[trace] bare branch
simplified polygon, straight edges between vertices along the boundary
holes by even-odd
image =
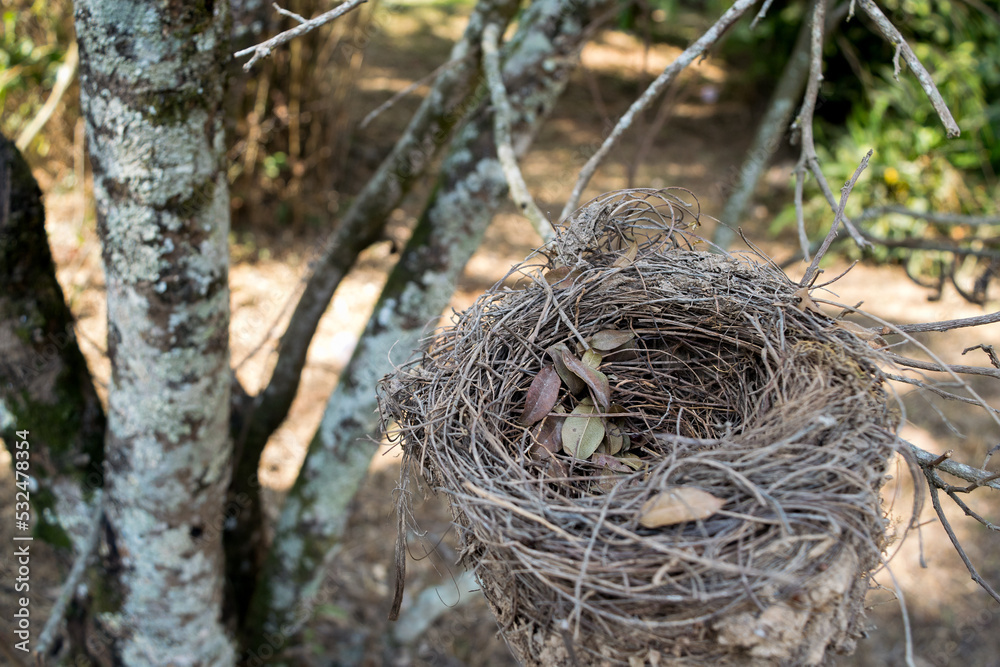
[[[596,170],[632,123],[638,114],[644,110],[681,72],[695,60],[704,55],[707,50],[721,38],[724,32],[760,0],[738,0],[720,17],[718,21],[690,46],[658,76],[620,119],[615,127],[598,150],[587,162],[582,169],[571,194],[559,218],[565,219],[576,210],[583,192]]]
[[[899,69],[898,60],[900,54],[914,74],[925,92],[946,129],[948,138],[952,138],[960,136],[960,130],[951,113],[931,77],[898,30],[889,20],[879,8],[873,0],[857,0],[862,9],[872,20],[885,39],[895,46],[894,64],[897,74]]]
[[[1000,480],[987,480],[995,475],[993,473],[948,459],[937,465],[937,469],[974,484],[991,488],[995,490],[1000,490]],[[927,467],[939,457],[930,453],[917,446],[907,442],[918,463],[923,467]]]
[[[848,198],[860,175],[867,166],[874,151],[869,150],[855,171],[852,177],[844,186],[841,191],[841,199],[830,231],[809,266],[800,284],[804,287],[809,285],[818,267],[820,261],[828,249],[836,236],[840,223],[844,216],[844,211]]]
[[[443,71],[457,64],[460,60],[453,59],[446,62],[436,68],[428,74],[412,83],[392,96],[386,101],[367,114],[358,125],[358,130],[363,130],[376,118],[394,105],[400,100],[408,95],[421,86],[433,80]]]
[[[328,23],[333,21],[350,11],[367,2],[367,0],[347,0],[335,8],[310,20],[305,20],[299,16],[276,7],[281,14],[288,15],[302,22],[297,26],[279,34],[258,45],[246,48],[235,53],[233,57],[240,58],[253,52],[252,58],[242,67],[248,72],[256,62],[270,55],[275,48]]]
[[[934,473],[932,469],[928,468],[924,471],[927,478],[932,504],[939,519],[948,536],[974,581],[996,601],[1000,603],[1000,595],[980,575],[969,559],[946,517],[942,508],[938,494],[938,490],[942,484]]]
[[[940,372],[951,372],[965,374],[979,375],[993,377],[1000,379],[1000,370],[991,369],[983,367],[962,365],[949,365],[943,368],[936,364],[913,359],[886,352],[887,356],[899,365],[924,370]]]
[[[927,323],[909,324],[903,324],[897,325],[892,328],[884,327],[880,335],[886,335],[898,332],[903,333],[942,332],[960,328],[980,326],[993,323],[1000,322],[1000,311],[994,313],[966,318]]]
[[[880,217],[889,214],[898,214],[925,220],[934,224],[951,225],[983,226],[1000,225],[1000,216],[969,216],[965,215],[917,211],[900,206],[889,205],[866,209],[854,220],[860,222]]]
[[[498,158],[509,186],[510,196],[522,214],[530,221],[545,243],[553,239],[555,235],[555,231],[550,221],[535,203],[528,189],[518,165],[511,138],[510,120],[513,114],[503,82],[498,51],[500,28],[496,23],[489,25],[484,29],[482,39],[483,63],[493,107],[493,126]]]
[[[36,656],[43,659],[55,637],[57,631],[66,611],[67,605],[73,597],[82,577],[86,571],[88,562],[97,545],[104,516],[102,494],[99,490],[94,497],[94,509],[85,541],[81,542],[79,550],[70,572],[51,611],[37,642],[34,652]]]
[[[965,256],[983,257],[995,259],[1000,259],[1000,249],[980,248],[974,248],[932,239],[914,238],[889,239],[878,237],[866,232],[860,232],[867,244],[876,244],[888,248],[899,248],[947,252]],[[986,239],[978,239],[983,242],[990,241]],[[994,244],[1000,239],[993,239]]]
[[[78,43],[74,40],[69,46],[62,65],[58,69],[56,81],[51,93],[42,107],[32,120],[18,135],[15,142],[16,147],[23,152],[27,149],[32,140],[45,125],[54,113],[67,89],[75,77],[79,63]]]

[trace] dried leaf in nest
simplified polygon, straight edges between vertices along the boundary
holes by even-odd
[[[639,511],[639,523],[646,528],[655,528],[709,518],[725,505],[726,501],[698,488],[690,486],[675,486],[668,488],[647,501]]]
[[[566,418],[562,428],[562,445],[565,452],[579,459],[588,459],[597,449],[604,437],[605,433],[604,420],[598,416],[599,410],[589,398],[582,400]]]
[[[566,366],[563,356],[563,354],[572,354],[565,343],[558,343],[549,347],[546,351],[549,356],[553,361],[556,370],[559,376],[573,395],[578,394],[586,388],[586,383]]]
[[[608,379],[604,374],[577,358],[567,350],[560,353],[563,363],[567,369],[581,379],[590,388],[595,404],[606,410],[610,404],[610,388]]]
[[[536,445],[551,453],[558,452],[562,447],[562,429],[565,417],[548,416],[532,428],[531,435]]]
[[[545,417],[554,407],[558,399],[559,390],[561,386],[560,378],[552,365],[546,365],[538,373],[532,381],[526,396],[524,408],[518,422],[521,426],[530,426]]]
[[[590,343],[594,349],[603,352],[609,352],[617,350],[635,338],[635,334],[630,331],[624,331],[613,329],[608,329],[599,331],[591,336]]]
[[[543,277],[546,282],[554,288],[565,288],[571,286],[582,273],[579,269],[573,269],[567,266],[561,266],[552,269],[545,273]]]

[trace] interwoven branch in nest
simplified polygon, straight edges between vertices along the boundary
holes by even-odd
[[[448,494],[462,535],[464,563],[474,569],[510,643],[526,664],[617,664],[653,656],[733,665],[764,658],[779,664],[820,664],[828,650],[850,650],[858,630],[867,578],[882,552],[885,524],[878,496],[899,420],[881,368],[887,363],[876,335],[824,316],[806,292],[763,257],[724,256],[695,250],[701,241],[689,232],[699,213],[678,194],[641,190],[600,197],[563,228],[557,241],[512,270],[505,285],[494,288],[431,340],[423,356],[390,376],[381,386],[383,417],[392,420],[408,466]],[[590,362],[608,393],[593,378],[574,387],[565,377],[544,420],[536,425],[518,420],[531,410],[530,386],[556,354]],[[697,489],[722,502],[717,512],[651,528],[644,518],[649,503],[676,488]],[[544,426],[548,420],[564,425],[574,412],[600,422],[600,449],[579,459]],[[628,343],[597,353],[598,331]],[[612,432],[627,445],[612,452]]]

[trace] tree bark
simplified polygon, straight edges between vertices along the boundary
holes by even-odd
[[[103,632],[112,637],[112,661],[124,665],[222,666],[234,663],[234,651],[220,621],[223,588],[222,507],[230,477],[231,444],[228,435],[230,395],[228,257],[229,201],[224,165],[223,96],[229,25],[228,3],[147,3],[136,0],[87,0],[77,3],[75,21],[81,57],[81,98],[94,174],[94,188],[108,302],[108,350],[112,371],[106,444],[106,549],[117,572],[116,594],[105,601],[99,619]]]
[[[76,342],[72,317],[57,279],[44,225],[44,210],[40,191],[25,161],[12,142],[0,135],[0,434],[13,456],[15,441],[28,441],[29,474],[39,483],[30,493],[37,537],[63,549],[85,539],[94,492],[103,486],[103,443],[106,421],[87,366]],[[17,437],[17,431],[28,431],[26,439]]]
[[[379,239],[391,212],[430,165],[472,103],[466,102],[476,87],[478,69],[476,57],[483,27],[494,20],[505,26],[518,7],[518,0],[482,0],[477,4],[465,32],[452,51],[450,59],[458,62],[439,76],[397,144],[359,194],[324,248],[323,254],[309,280],[281,340],[277,362],[267,387],[253,398],[234,395],[233,437],[236,441],[236,465],[227,505],[235,520],[232,529],[226,531],[227,574],[231,589],[227,599],[227,616],[233,616],[239,625],[249,604],[266,552],[257,472],[261,453],[269,438],[286,417],[297,391],[309,346],[319,322],[343,277],[347,274],[360,252]]]
[[[507,184],[497,156],[489,105],[484,101],[456,138],[443,165],[434,196],[391,275],[363,335],[329,402],[298,478],[285,503],[270,556],[255,597],[248,629],[253,636],[289,636],[308,619],[343,536],[349,502],[365,475],[375,447],[364,439],[377,431],[376,398],[372,387],[392,369],[388,354],[403,360],[446,306],[465,263],[478,246],[489,220],[507,195]],[[537,0],[527,9],[514,38],[505,47],[504,78],[514,112],[511,122],[514,144],[523,154],[563,89],[585,39],[588,22],[597,10],[610,4],[605,0],[588,0],[567,5],[555,0]],[[481,87],[480,98],[489,97]]]

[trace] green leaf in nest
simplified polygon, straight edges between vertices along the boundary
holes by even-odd
[[[588,397],[581,401],[566,418],[562,428],[562,447],[565,452],[579,459],[588,459],[597,449],[604,437],[605,433],[604,419],[595,415],[599,410]]]

